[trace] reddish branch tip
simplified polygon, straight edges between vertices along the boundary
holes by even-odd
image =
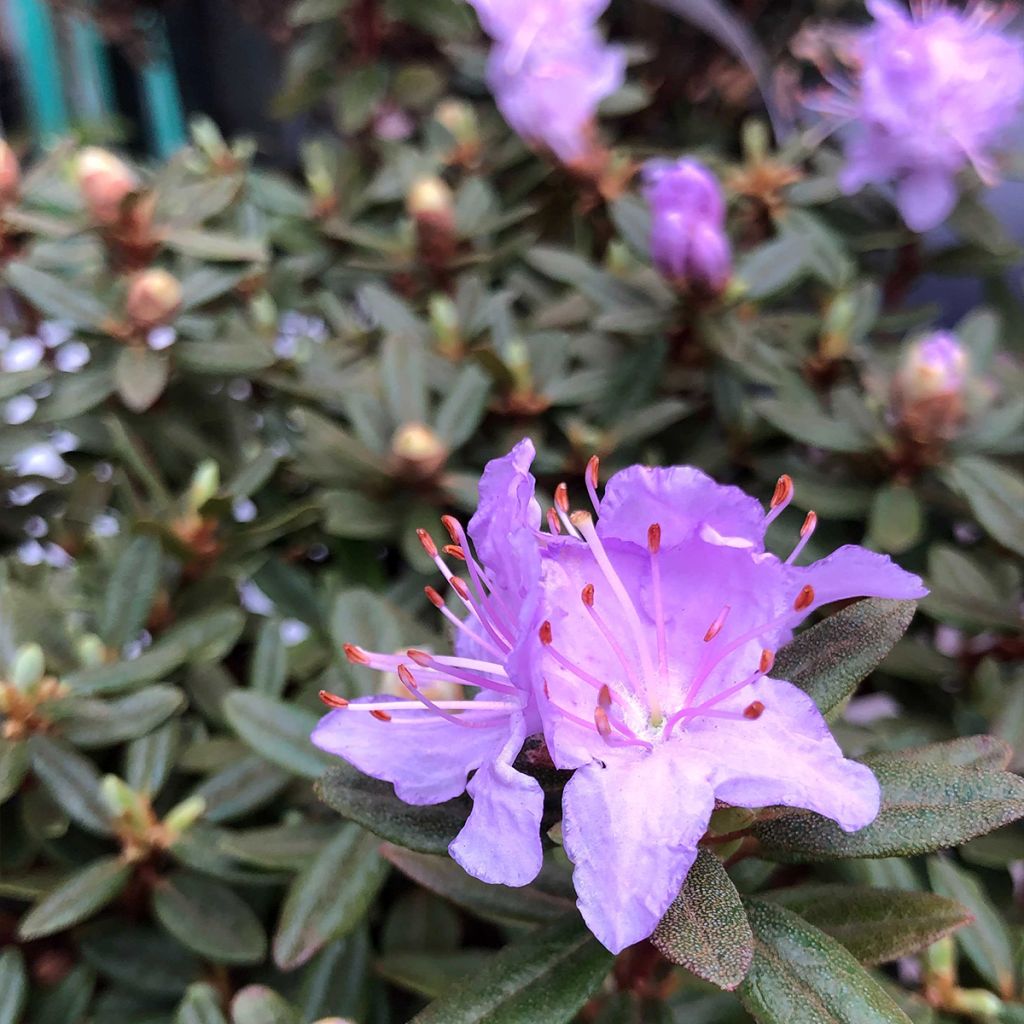
[[[817,514],[812,510],[807,513],[805,520],[800,530],[800,536],[803,537],[815,529],[817,521]]]
[[[439,609],[443,607],[445,603],[443,598],[434,587],[428,585],[424,587],[424,592],[432,604]]]
[[[815,598],[815,592],[813,587],[808,584],[802,588],[794,602],[793,607],[795,611],[801,611],[809,607],[813,602]]]
[[[789,501],[792,496],[794,490],[792,479],[787,475],[783,474],[778,479],[770,504],[771,509],[775,509],[780,505]]]
[[[607,713],[603,707],[599,706],[595,708],[594,717],[595,724],[599,733],[603,737],[608,737],[611,732],[611,725]]]
[[[762,650],[759,666],[759,671],[764,674],[770,671],[774,664],[775,656],[773,651],[766,649]]]
[[[581,594],[581,598],[584,605],[588,607],[594,607],[595,590],[594,585],[588,582],[582,589]]]
[[[416,532],[421,544],[428,555],[432,558],[436,557],[438,553],[436,545],[425,529],[417,528]]]
[[[542,643],[549,646],[552,642],[552,629],[550,621],[546,620],[541,625],[538,632],[539,637]]]
[[[588,461],[586,469],[586,475],[592,487],[596,489],[599,481],[599,459],[597,455],[592,455]]]
[[[661,539],[661,529],[660,524],[655,523],[648,526],[647,536],[647,540],[649,551],[653,554],[657,554],[660,549]]]
[[[458,521],[453,517],[449,515],[445,515],[440,518],[442,523],[453,542],[457,544],[460,543],[460,534]]]
[[[329,707],[337,709],[346,708],[349,704],[349,700],[324,690],[319,690],[319,698],[323,703]]]
[[[343,644],[343,650],[348,660],[353,664],[368,665],[369,659],[363,650],[357,646],[349,643]]]
[[[563,482],[558,484],[555,489],[554,496],[555,503],[560,510],[564,513],[568,513],[570,506],[567,485]]]
[[[408,658],[421,667],[429,667],[433,659],[429,653],[418,649],[410,649],[406,651]]]
[[[389,722],[392,720],[392,716],[386,712],[378,710],[371,710],[370,715],[374,718],[383,722]]]
[[[444,545],[442,549],[444,553],[460,561],[466,561],[466,556],[462,547],[455,544]]]
[[[763,714],[765,707],[761,701],[754,701],[744,709],[743,714],[745,718],[752,720],[756,720]]]

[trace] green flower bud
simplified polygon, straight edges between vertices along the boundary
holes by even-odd
[[[190,510],[197,511],[217,494],[220,486],[220,478],[219,467],[214,460],[204,460],[197,468],[191,481],[187,497],[188,506]]]
[[[11,670],[11,682],[21,691],[27,691],[36,686],[42,680],[45,669],[45,656],[41,647],[36,642],[20,646],[15,655]]]
[[[164,818],[164,825],[173,833],[180,835],[188,830],[206,811],[206,800],[201,796],[195,795],[184,800],[171,809]]]

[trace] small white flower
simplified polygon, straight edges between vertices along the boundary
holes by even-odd
[[[10,467],[18,476],[40,476],[55,480],[63,478],[68,472],[70,468],[53,445],[46,442],[40,442],[29,446],[16,453],[10,463]]]
[[[232,505],[232,515],[236,522],[243,523],[251,522],[257,516],[257,508],[254,502],[248,498],[237,498]]]
[[[90,348],[83,342],[74,340],[68,342],[57,349],[55,356],[55,365],[59,371],[70,373],[76,372],[88,364],[91,358]]]
[[[35,414],[37,407],[36,401],[28,395],[19,395],[7,402],[4,408],[3,420],[10,425],[18,425],[26,423]]]
[[[177,335],[173,327],[166,325],[162,325],[150,330],[147,336],[147,346],[154,351],[161,351],[170,347],[176,341]]]
[[[31,337],[23,337],[11,341],[0,354],[0,371],[7,372],[19,372],[33,369],[39,365],[45,351],[43,343],[37,338]]]
[[[311,629],[304,623],[296,619],[286,619],[281,622],[280,629],[281,638],[286,647],[292,647],[298,645],[308,638]]]

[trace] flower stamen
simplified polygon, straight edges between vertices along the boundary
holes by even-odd
[[[793,481],[786,473],[779,477],[770,502],[770,510],[766,516],[765,525],[770,525],[785,509],[792,499],[794,491]]]
[[[785,564],[789,565],[793,564],[811,538],[817,525],[817,515],[813,510],[808,512],[802,525],[800,531],[800,538],[793,550],[786,559]]]
[[[597,455],[592,455],[588,461],[585,473],[585,482],[592,505],[596,514],[600,515],[600,500],[597,493],[597,489],[599,482],[599,459]]]

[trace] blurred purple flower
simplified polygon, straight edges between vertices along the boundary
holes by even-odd
[[[821,107],[852,121],[846,145],[846,164],[839,182],[849,194],[870,183],[893,185],[898,208],[908,226],[920,233],[944,222],[957,202],[956,174],[971,163],[983,181],[992,185],[998,176],[993,153],[1013,121],[1024,96],[1024,42],[1003,32],[993,10],[980,3],[963,11],[937,3],[924,4],[914,17],[885,0],[867,0],[875,22],[861,33],[855,47],[860,66],[858,86],[847,95],[838,92]]]
[[[338,709],[325,716],[311,737],[316,745],[347,760],[365,774],[393,783],[397,795],[408,804],[441,804],[465,791],[473,798],[473,811],[448,851],[467,872],[489,883],[527,885],[541,869],[542,851],[539,829],[544,795],[536,780],[512,768],[527,736],[541,730],[531,688],[518,685],[507,673],[508,659],[524,635],[535,635],[539,563],[537,531],[541,512],[533,499],[533,479],[527,470],[534,454],[531,443],[523,440],[508,456],[490,463],[480,482],[480,505],[468,528],[475,552],[460,524],[449,516],[444,521],[453,539],[446,552],[467,564],[469,583],[453,575],[430,538],[420,530],[423,545],[467,610],[463,620],[447,609],[439,593],[427,587],[428,597],[456,629],[456,657],[438,656],[417,649],[391,656],[348,645],[345,652],[354,663],[398,675],[410,700],[378,695],[348,702],[325,696]],[[470,700],[432,700],[425,690],[453,680],[479,689]]]
[[[707,168],[692,159],[671,160],[649,160],[644,169],[644,192],[652,213],[651,252],[655,265],[664,276],[673,282],[696,284],[718,291],[725,287],[731,272],[731,250],[725,228],[725,202],[717,180]]]
[[[903,398],[911,401],[961,394],[966,382],[969,364],[968,354],[956,336],[947,332],[937,332],[917,341],[911,346],[897,377],[897,385]]]
[[[526,0],[526,4],[510,4],[495,0],[471,0],[483,26],[495,42],[488,62],[487,80],[500,111],[517,133],[530,143],[548,148],[565,164],[584,159],[592,147],[591,130],[599,103],[621,86],[625,78],[625,55],[621,48],[608,45],[594,26],[608,0]]]
[[[576,770],[563,792],[563,842],[574,869],[578,904],[591,930],[613,953],[650,935],[683,884],[717,800],[749,809],[781,804],[817,811],[851,832],[871,823],[879,810],[879,785],[868,767],[845,759],[813,701],[792,683],[769,677],[775,650],[790,639],[794,626],[822,604],[861,595],[911,599],[925,594],[921,581],[883,556],[854,545],[803,568],[794,564],[817,522],[811,513],[796,549],[784,562],[764,550],[765,527],[788,505],[793,485],[783,477],[769,513],[738,488],[721,486],[696,469],[632,467],[612,477],[601,500],[590,486],[598,524],[588,511],[567,516],[571,531],[542,545],[540,625],[534,644],[521,646],[515,669],[545,682],[538,700],[548,747],[557,767]]]

